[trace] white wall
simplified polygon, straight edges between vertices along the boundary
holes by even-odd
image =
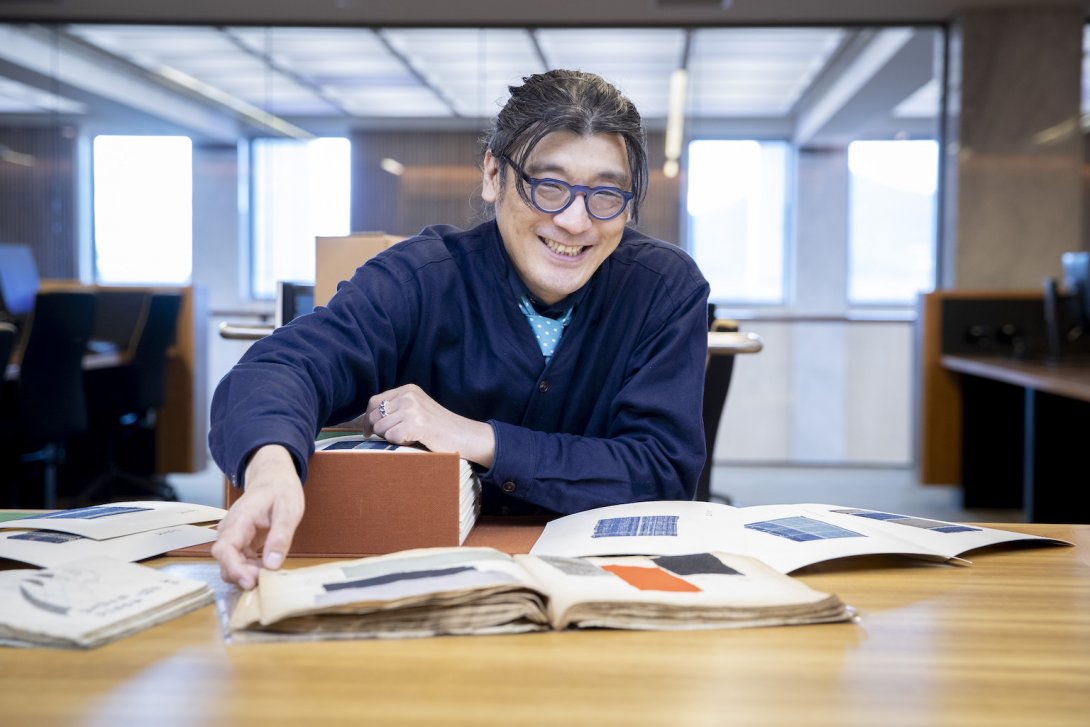
[[[764,322],[743,323],[744,330],[759,333],[765,345],[761,353],[737,356],[715,451],[717,464],[851,464],[910,465],[912,461],[913,327],[911,323],[833,322],[812,323]]]

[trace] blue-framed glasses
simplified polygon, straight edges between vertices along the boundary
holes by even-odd
[[[530,177],[506,155],[502,157],[529,187],[529,200],[536,209],[547,214],[557,214],[568,208],[579,194],[583,194],[586,210],[592,218],[602,221],[608,221],[620,215],[634,196],[631,192],[608,186],[591,187],[582,185],[573,185],[558,179]]]

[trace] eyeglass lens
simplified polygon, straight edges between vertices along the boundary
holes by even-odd
[[[555,212],[565,208],[573,194],[572,190],[566,186],[553,181],[544,181],[535,185],[531,191],[534,203],[545,212]],[[596,190],[587,195],[586,200],[588,211],[595,217],[609,218],[615,215],[622,209],[626,201],[623,195],[607,190]]]

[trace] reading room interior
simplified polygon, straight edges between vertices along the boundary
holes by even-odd
[[[811,706],[830,723],[1025,723],[1074,724],[1090,703],[1061,687],[1090,673],[1089,478],[1084,450],[1090,434],[1090,4],[1084,0],[946,0],[882,3],[731,0],[605,0],[597,3],[381,2],[14,0],[0,7],[0,514],[142,502],[229,508],[242,495],[213,462],[208,443],[211,400],[218,383],[256,341],[325,304],[358,266],[431,224],[471,228],[491,213],[482,199],[482,137],[522,77],[562,67],[598,73],[629,96],[643,115],[650,171],[637,228],[690,256],[710,285],[702,414],[707,454],[695,500],[718,510],[828,502],[880,516],[1008,527],[1059,547],[983,548],[988,557],[941,551],[926,565],[879,567],[862,557],[843,572],[814,558],[802,580],[835,605],[807,592],[805,616],[759,612],[750,625],[774,626],[666,638],[586,627],[569,646],[561,633],[370,641],[362,657],[349,637],[308,653],[305,644],[231,642],[222,582],[206,538],[169,541],[181,557],[156,560],[162,572],[217,581],[221,591],[185,594],[194,611],[128,639],[86,638],[112,671],[107,687],[90,678],[95,661],[62,667],[41,649],[68,698],[32,707],[41,678],[20,670],[14,649],[0,649],[0,672],[20,672],[0,700],[16,720],[150,719],[153,701],[176,712],[179,725],[366,717],[377,723],[619,721],[637,724],[714,724],[734,698],[753,724],[804,718]],[[310,466],[316,482],[293,553],[298,558],[346,558],[424,546],[480,546],[526,555],[537,534],[474,518],[474,477],[453,454],[376,452],[381,471],[354,467],[338,449],[358,448],[359,421],[329,421]],[[1058,592],[1053,634],[1047,605],[1033,600],[1034,639],[1004,620],[1003,607]],[[312,676],[334,666],[360,682],[360,695]],[[1003,690],[990,687],[988,654],[1007,645],[1002,675]],[[962,586],[975,594],[970,619],[953,596]],[[1033,588],[997,565],[1017,558]],[[259,673],[283,664],[267,699]],[[792,681],[774,686],[777,664],[788,664]],[[830,529],[863,516],[836,510]],[[510,639],[535,639],[524,660]],[[246,624],[261,623],[260,607],[251,599]],[[1011,640],[989,643],[986,623]],[[904,710],[882,713],[883,693]],[[139,638],[153,646],[120,652]],[[751,674],[731,654],[754,660]]]

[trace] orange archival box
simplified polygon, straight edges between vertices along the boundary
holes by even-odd
[[[340,282],[351,278],[356,268],[364,264],[369,258],[405,238],[380,232],[359,232],[344,236],[320,236],[316,238],[316,269],[314,299],[315,305],[327,305]]]
[[[461,545],[460,460],[456,453],[371,451],[364,454],[348,451],[317,451],[310,459],[308,477],[305,486],[305,514],[295,534],[290,553],[294,556],[343,557],[382,554],[418,547],[455,546]],[[227,484],[226,503],[228,508],[243,492]]]

